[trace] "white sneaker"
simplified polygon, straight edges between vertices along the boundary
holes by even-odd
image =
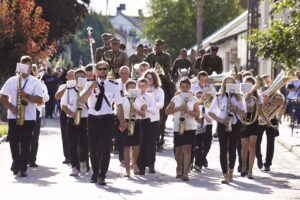
[[[80,172],[82,173],[86,173],[87,171],[87,167],[86,162],[80,162]]]
[[[79,172],[77,168],[75,167],[72,168],[72,173],[71,171],[70,176],[78,176]]]

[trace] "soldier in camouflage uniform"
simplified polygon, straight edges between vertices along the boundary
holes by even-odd
[[[185,49],[181,49],[180,54],[180,58],[177,58],[174,62],[172,69],[172,78],[177,82],[178,79],[180,74],[179,75],[179,70],[181,69],[185,69],[190,72],[189,73],[188,75],[192,74],[191,73],[192,64],[190,60],[187,59],[187,50]]]
[[[163,51],[164,45],[165,44],[164,40],[158,39],[155,42],[155,46],[154,51],[147,56],[145,60],[147,62],[150,64],[150,68],[154,68],[156,62],[160,64],[162,67],[166,76],[170,77],[171,71],[171,58],[169,54]]]
[[[103,46],[96,49],[95,56],[95,63],[99,62],[99,61],[103,60],[103,56],[104,52],[110,50],[111,48],[109,40],[111,39],[112,35],[108,33],[104,33],[100,36],[102,37],[103,45]]]
[[[223,71],[223,65],[222,60],[217,54],[219,48],[216,46],[212,46],[209,53],[203,56],[203,59],[202,59],[200,71],[205,71],[209,74],[207,75],[211,75],[214,70],[217,74],[221,74]]]
[[[129,66],[131,70],[133,70],[133,66],[136,64],[143,62],[146,57],[147,56],[143,53],[144,49],[143,43],[142,45],[141,43],[137,45],[136,49],[137,53],[132,54],[129,58]]]
[[[123,66],[129,66],[129,60],[128,56],[126,52],[120,50],[120,39],[116,38],[112,38],[110,41],[112,49],[105,52],[104,51],[103,60],[104,60],[109,63],[110,68],[113,70],[115,78],[119,78],[119,69]]]

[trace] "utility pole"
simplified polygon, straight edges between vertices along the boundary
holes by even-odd
[[[197,3],[197,38],[196,36],[197,40],[197,55],[199,54],[199,50],[202,48],[203,32],[203,0],[198,0]]]

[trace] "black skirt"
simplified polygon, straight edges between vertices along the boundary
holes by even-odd
[[[196,132],[196,130],[189,130],[187,131],[183,131],[185,132],[181,135],[179,135],[179,132],[174,132],[174,146],[177,147],[185,145],[192,145],[194,141],[194,136]]]
[[[126,129],[123,133],[122,131],[121,136],[124,146],[135,146],[140,145],[140,124],[139,120],[136,120],[135,125],[134,131],[133,135],[128,135],[128,129]],[[128,122],[127,118],[126,121],[127,122]]]
[[[244,138],[249,137],[253,135],[253,136],[257,136],[258,133],[259,123],[257,119],[253,124],[246,126],[242,129],[244,130],[240,132],[241,139],[242,138]]]

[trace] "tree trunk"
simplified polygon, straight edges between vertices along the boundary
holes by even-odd
[[[198,0],[197,7],[197,55],[199,55],[199,51],[202,47],[203,33],[203,0]]]

